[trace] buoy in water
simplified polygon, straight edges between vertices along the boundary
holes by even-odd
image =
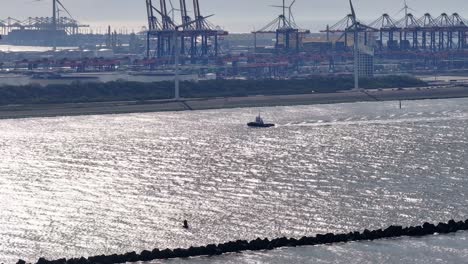
[[[182,226],[186,229],[189,229],[188,221],[186,220],[184,220],[184,225]]]

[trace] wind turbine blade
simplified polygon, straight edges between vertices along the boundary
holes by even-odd
[[[289,6],[290,9],[294,4],[295,4],[297,0],[294,0],[294,2],[293,0]]]
[[[289,7],[290,8],[294,5],[297,0],[293,0]]]
[[[350,4],[351,10],[353,21],[355,24],[356,22],[356,15],[353,5],[352,0],[349,0]]]
[[[73,19],[73,16],[71,14],[67,9],[61,2],[60,0],[57,0],[57,2],[63,9],[70,17],[71,18]]]

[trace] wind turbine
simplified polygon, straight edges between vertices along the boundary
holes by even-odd
[[[180,12],[182,10],[180,9],[175,8],[171,0],[169,0],[169,3],[171,8],[169,12],[168,13],[169,16],[170,14],[172,21],[175,21],[175,14],[176,12]]]
[[[271,5],[271,7],[279,8],[283,9],[283,16],[286,21],[286,8],[288,11],[288,15],[287,24],[292,25],[290,24],[295,24],[295,19],[293,15],[292,8],[296,2],[298,0],[293,0],[289,6],[286,6],[285,0],[284,2],[283,0],[283,5]]]
[[[56,32],[58,28],[58,22],[60,19],[60,11],[64,11],[68,14],[71,19],[73,19],[72,15],[70,13],[60,0],[52,0],[52,31]],[[53,41],[53,50],[55,51],[57,48],[57,42],[55,33],[54,32]],[[36,0],[37,2],[41,2],[43,0]]]
[[[369,29],[373,30],[377,30],[375,29],[370,27],[362,24],[358,21],[354,8],[352,1],[353,0],[349,0],[351,12],[351,16],[350,14],[352,24],[345,29],[345,33],[351,31],[354,33],[354,89],[358,90],[359,88],[359,36],[359,32],[362,31]]]
[[[354,54],[354,89],[359,89],[359,61],[358,63],[359,57],[359,30],[360,24],[357,20],[355,11],[353,5],[352,0],[349,0],[351,11],[351,20],[352,24],[347,28],[346,27],[345,31],[353,31],[354,35],[354,44],[353,42],[354,48],[353,46]]]
[[[358,90],[359,88],[359,49],[360,51],[359,42],[359,32],[367,30],[378,31],[377,29],[367,26],[363,24],[357,19],[352,0],[349,0],[349,4],[351,8],[351,13],[348,17],[352,18],[351,19],[351,25],[346,28],[344,33],[343,34],[344,36],[347,32],[351,32],[350,31],[354,33],[354,89]]]
[[[405,26],[408,27],[408,15],[411,14],[407,11],[409,10],[415,12],[417,11],[408,6],[407,2],[408,1],[404,0],[404,4],[403,8],[398,11],[397,15],[404,11],[405,15]]]

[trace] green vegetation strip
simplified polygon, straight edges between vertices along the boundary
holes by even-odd
[[[74,83],[70,85],[49,85],[44,87],[35,85],[19,86],[8,86],[0,87],[0,105],[23,104],[49,104],[103,102],[124,101],[142,101],[172,99],[174,95],[172,82],[143,83],[138,82],[117,81],[105,83]],[[181,96],[185,98],[241,97],[259,95],[285,95],[319,93],[333,93],[339,91],[352,89],[354,84],[352,77],[315,77],[315,78],[295,80],[218,80],[194,82],[181,82]],[[361,87],[366,89],[379,88],[401,88],[426,86],[426,83],[418,79],[406,76],[387,76],[361,80]]]

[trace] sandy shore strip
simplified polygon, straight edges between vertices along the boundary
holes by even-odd
[[[187,99],[182,102],[177,102],[165,100],[149,101],[112,102],[90,103],[56,104],[16,105],[0,106],[0,119],[39,117],[71,116],[84,115],[113,114],[138,113],[170,111],[182,111],[215,109],[249,107],[284,106],[295,105],[326,104],[354,102],[379,101],[434,99],[459,98],[468,97],[468,87],[461,87],[442,87],[395,89],[372,90],[362,91],[352,91],[336,93],[322,94],[283,95],[275,96],[260,96],[221,98],[199,99]]]

